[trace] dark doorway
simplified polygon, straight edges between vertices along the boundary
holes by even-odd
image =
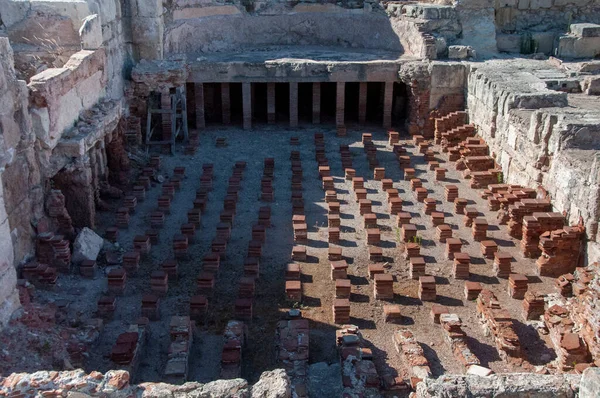
[[[406,120],[408,113],[407,111],[408,107],[408,92],[406,84],[402,83],[394,82],[393,87],[392,117],[392,126],[399,126],[404,124]]]
[[[243,120],[243,106],[242,87],[242,83],[229,83],[230,91],[230,95],[231,117],[231,124],[242,124]]]
[[[321,124],[330,124],[335,123],[336,111],[336,96],[337,84],[334,82],[328,82],[324,83],[321,83]]]
[[[381,125],[383,122],[383,114],[384,92],[384,83],[380,82],[368,82],[367,85],[367,103],[366,122],[370,124],[374,124]]]
[[[311,123],[312,119],[312,95],[313,83],[298,83],[298,118],[300,123]]]
[[[287,123],[289,122],[289,98],[290,92],[289,87],[289,83],[276,83],[275,88],[275,104],[276,122]]]
[[[205,122],[208,124],[218,124],[222,123],[222,114],[221,85],[218,83],[204,83],[204,91],[205,113]]]
[[[344,117],[346,125],[350,124],[354,124],[358,123],[359,96],[359,82],[346,82],[345,85]]]
[[[267,123],[267,83],[251,83],[252,97],[252,113],[253,123]]]

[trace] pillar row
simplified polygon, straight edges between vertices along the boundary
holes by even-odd
[[[345,82],[337,82],[336,93],[336,127],[344,127],[345,98]]]
[[[316,82],[312,84],[312,124],[320,124],[321,102],[321,82]]]
[[[298,82],[289,82],[289,105],[290,123],[290,127],[294,128],[298,126]]]
[[[359,97],[358,116],[359,124],[363,125],[366,123],[367,101],[367,82],[359,82]]]
[[[393,88],[394,82],[385,82],[384,96],[383,113],[383,127],[389,129],[392,125],[392,115],[393,93]]]
[[[196,129],[205,129],[205,116],[204,93],[204,85],[201,83],[195,83],[194,88],[195,99],[196,121]]]
[[[275,93],[275,83],[267,83],[267,118],[268,124],[274,124],[276,120]]]
[[[242,83],[242,94],[243,116],[243,129],[248,130],[246,129],[251,129],[252,125],[252,91],[250,83]]]
[[[230,94],[230,88],[229,83],[221,83],[221,90],[222,112],[222,120],[223,124],[231,124],[231,117]]]

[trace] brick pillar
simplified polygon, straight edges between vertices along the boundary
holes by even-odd
[[[289,105],[290,123],[290,127],[294,128],[298,126],[298,82],[289,82]]]
[[[392,115],[393,93],[393,82],[385,82],[384,96],[383,107],[383,127],[389,129],[392,125]]]
[[[321,83],[315,81],[312,86],[313,87],[312,96],[312,124],[320,124],[321,92]]]
[[[222,111],[222,118],[223,124],[231,124],[231,118],[230,95],[230,88],[229,83],[221,83],[221,89]]]
[[[268,124],[273,124],[276,122],[276,118],[275,95],[275,83],[267,83],[267,118]]]
[[[195,83],[194,88],[195,99],[196,113],[196,129],[205,129],[205,119],[204,96],[204,85],[201,83]]]
[[[366,123],[367,103],[367,82],[359,82],[359,95],[358,116],[359,124],[363,125]]]
[[[345,82],[337,82],[336,95],[336,127],[344,127],[345,98]]]
[[[252,96],[251,83],[242,83],[242,89],[243,111],[243,129],[247,130],[251,128],[252,120]]]

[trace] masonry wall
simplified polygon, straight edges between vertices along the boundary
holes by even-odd
[[[600,211],[600,164],[598,157],[600,130],[597,121],[600,114],[583,109],[567,108],[567,94],[546,89],[533,75],[526,73],[513,73],[510,80],[501,69],[486,67],[476,69],[472,67],[468,77],[468,94],[467,99],[470,122],[476,125],[478,133],[486,140],[494,157],[501,166],[507,182],[535,188],[542,187],[548,192],[557,211],[566,213],[571,224],[578,223],[581,217],[585,225],[589,241],[588,254],[590,261],[595,261],[595,256],[598,252],[597,234]]]
[[[274,3],[250,12],[240,5],[210,3],[191,6],[183,6],[190,2],[176,1],[164,16],[165,24],[164,46],[165,54],[187,53],[192,54],[223,51],[241,51],[260,46],[273,45],[332,46],[338,47],[379,49],[401,53],[402,47],[399,39],[393,30],[386,13],[375,4],[373,9],[369,4],[360,9],[348,9],[332,4],[320,4],[300,3],[292,7],[279,3]]]
[[[495,20],[498,33],[497,37],[499,50],[519,53],[524,49],[522,41],[528,37],[534,40],[535,51],[548,54],[552,53],[555,39],[560,35],[568,32],[570,24],[583,22],[600,23],[600,1],[596,0],[495,0]]]
[[[35,254],[34,238],[39,233],[52,228],[52,223],[45,214],[44,203],[51,186],[50,178],[57,172],[56,164],[81,164],[81,154],[74,153],[70,159],[65,158],[64,145],[60,145],[75,125],[80,126],[82,112],[91,111],[102,99],[113,98],[120,108],[126,84],[127,69],[131,63],[131,39],[119,0],[96,1],[90,0],[55,2],[36,0],[26,1],[0,0],[1,30],[8,37],[0,37],[0,90],[3,94],[0,103],[0,301],[0,328],[4,325],[12,313],[19,305],[16,289],[16,268]],[[58,58],[54,46],[28,45],[35,38],[44,40],[48,36],[64,50]],[[109,131],[105,123],[95,123],[94,127]],[[29,59],[37,60],[32,69],[26,65]],[[57,150],[60,162],[52,160]],[[77,133],[89,128],[88,122]]]
[[[16,80],[13,65],[12,50],[6,38],[0,38],[0,90],[3,94],[0,100],[0,179],[4,182],[7,172],[7,165],[14,163],[18,156],[17,152],[22,133],[21,129],[28,127],[27,120],[15,120],[15,114],[25,115],[26,109],[26,88],[24,83]],[[10,215],[18,214],[23,209],[27,209],[27,202],[15,209],[13,206],[9,207],[11,203],[5,193],[4,184],[0,184],[0,327],[4,326],[14,310],[20,306],[16,286],[16,270],[14,266],[14,257],[15,251],[13,244],[21,231],[11,225]]]

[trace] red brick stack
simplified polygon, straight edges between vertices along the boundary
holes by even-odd
[[[419,279],[419,299],[423,301],[435,301],[437,296],[436,293],[436,284],[434,276],[420,276]]]
[[[538,199],[524,198],[508,207],[508,211],[509,219],[507,223],[508,231],[509,235],[517,239],[522,239],[523,223],[523,218],[528,215],[539,212],[549,212],[553,209],[549,199]]]
[[[469,348],[467,342],[467,335],[462,329],[462,323],[459,317],[455,314],[444,313],[439,316],[441,326],[446,338],[443,340],[447,341],[454,355],[463,366],[468,369],[470,367],[474,365],[480,365],[480,362],[478,358]]]
[[[477,299],[477,298],[483,289],[481,283],[472,281],[466,281],[464,291],[466,300],[473,300]]]
[[[336,279],[335,282],[335,298],[340,299],[349,299],[351,294],[351,283],[349,279]]]
[[[348,265],[345,260],[342,260],[338,261],[334,261],[330,262],[331,270],[331,278],[332,280],[341,279],[346,279],[347,277],[347,273]]]
[[[415,280],[419,279],[420,277],[425,276],[426,272],[426,264],[424,258],[419,256],[409,257],[410,267],[410,277]]]
[[[540,316],[544,315],[544,305],[545,307],[544,295],[536,292],[527,291],[524,296],[522,304],[523,308],[523,318],[526,320],[539,320]]]
[[[161,295],[166,295],[168,291],[168,274],[162,270],[157,271],[153,271],[151,274],[151,278],[150,282],[151,286],[151,290],[156,294]]]
[[[541,234],[539,240],[539,247],[542,253],[536,262],[539,275],[546,276],[558,276],[562,274],[573,272],[578,264],[580,255],[582,250],[582,239],[584,232],[583,226],[578,226],[574,227],[566,227]]]
[[[497,277],[503,278],[507,278],[511,274],[512,270],[511,262],[513,258],[511,254],[507,252],[501,251],[497,251],[494,255],[494,261],[493,268],[495,273]]]
[[[347,299],[334,299],[332,307],[334,323],[339,324],[345,324],[349,322],[350,318],[350,301]]]
[[[393,290],[393,276],[390,274],[385,274],[375,274],[374,281],[374,295],[375,299],[380,300],[389,300],[393,299],[394,295]]]
[[[488,224],[486,219],[484,218],[474,218],[472,224],[472,231],[473,239],[480,242],[484,240],[486,240],[487,236]]]
[[[302,285],[300,280],[289,280],[285,282],[285,288],[286,298],[291,301],[296,302],[302,302]]]
[[[508,281],[508,292],[509,296],[515,299],[524,299],[526,293],[528,288],[528,280],[527,276],[520,274],[510,274]]]
[[[493,336],[498,351],[501,357],[506,360],[509,358],[520,358],[522,354],[519,339],[514,329],[513,321],[507,310],[502,309],[496,297],[491,291],[484,289],[479,295],[477,299],[477,312],[482,321]]]
[[[453,273],[454,279],[468,279],[470,275],[469,269],[471,260],[469,254],[461,252],[456,252],[458,253],[454,253]]]
[[[220,377],[224,379],[232,379],[241,377],[242,348],[246,345],[247,335],[247,327],[242,321],[229,321],[224,332],[224,340],[223,349],[221,357],[221,370]]]
[[[454,254],[457,253],[461,252],[462,247],[462,243],[460,239],[454,238],[447,238],[446,241],[446,258],[450,260],[454,260]]]
[[[147,318],[152,321],[156,321],[160,320],[160,299],[157,295],[149,294],[145,294],[142,296],[141,311],[142,316]]]
[[[190,317],[196,321],[196,322],[203,323],[205,320],[208,309],[208,301],[206,296],[200,295],[195,295],[190,298]]]
[[[79,267],[81,277],[82,276],[88,278],[93,278],[97,269],[96,261],[94,260],[89,260],[85,259],[87,260],[83,260]]]
[[[523,224],[521,244],[521,250],[524,256],[531,258],[535,258],[540,256],[541,252],[539,245],[539,240],[542,233],[562,229],[565,222],[564,216],[560,213],[534,213],[530,216],[525,216],[523,219]]]
[[[431,377],[431,370],[427,359],[424,354],[422,347],[413,335],[412,332],[405,328],[403,328],[394,332],[392,339],[397,352],[399,353],[404,363],[408,365],[409,377],[421,380]]]
[[[116,307],[116,298],[113,296],[101,296],[97,303],[97,316],[104,319],[110,319],[113,317]]]
[[[108,278],[108,290],[110,294],[117,295],[123,295],[125,289],[126,279],[126,273],[124,269],[114,268],[109,271],[107,276]]]
[[[590,354],[586,345],[574,329],[575,324],[571,318],[570,312],[565,306],[557,305],[553,305],[546,310],[543,316],[544,323],[549,331],[550,338],[554,346],[557,357],[558,366],[561,371],[566,372],[572,370],[577,363],[588,363],[590,360]]]
[[[434,132],[434,139],[436,144],[442,144],[443,134],[446,133],[466,124],[467,122],[468,116],[466,111],[458,111],[456,112],[452,112],[444,116],[435,119],[434,124],[435,127]]]
[[[344,377],[344,387],[350,391],[364,391],[367,389],[376,389],[380,387],[381,382],[374,363],[372,351],[364,346],[364,341],[357,326],[351,325],[344,325],[342,328],[336,331],[336,340],[337,346],[344,371],[344,374],[348,374],[348,377]]]
[[[495,241],[491,240],[482,240],[480,246],[482,254],[485,258],[492,259],[494,258],[494,254],[498,251],[498,247]]]
[[[122,264],[124,269],[128,275],[134,275],[138,271],[140,263],[140,259],[141,257],[140,252],[136,251],[128,252],[123,254],[123,262]]]
[[[465,214],[464,213],[467,206],[467,200],[463,198],[456,198],[454,201],[454,210],[457,215]]]

